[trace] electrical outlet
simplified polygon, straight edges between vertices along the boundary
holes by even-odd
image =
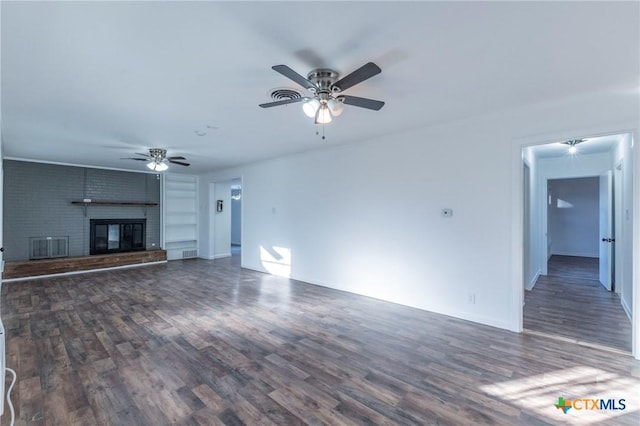
[[[473,304],[477,303],[476,302],[476,294],[472,292],[468,294],[468,303]]]

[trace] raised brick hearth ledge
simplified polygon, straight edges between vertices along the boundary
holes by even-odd
[[[167,261],[166,250],[151,250],[147,251],[143,251],[79,257],[72,257],[24,261],[6,261],[2,279],[9,279],[22,278],[82,271],[89,271],[99,269],[123,266],[127,266],[154,262]]]

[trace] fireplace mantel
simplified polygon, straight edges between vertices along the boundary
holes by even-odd
[[[96,201],[88,199],[86,200],[79,200],[71,201],[71,204],[75,205],[79,205],[84,207],[84,215],[86,218],[87,212],[87,206],[120,206],[143,207],[145,210],[145,216],[146,214],[146,207],[154,207],[158,206],[158,203],[150,202],[140,202],[118,201]]]
[[[130,202],[108,201],[96,201],[90,200],[92,201],[71,201],[71,204],[80,205],[86,205],[86,206],[90,205],[111,206],[158,206],[158,203],[148,202]]]

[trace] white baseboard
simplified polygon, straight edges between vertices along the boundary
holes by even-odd
[[[528,290],[532,290],[541,274],[541,272],[539,269],[535,274],[532,280],[525,285],[525,289]]]
[[[233,255],[229,252],[227,253],[223,253],[214,255],[213,259],[216,259],[230,257]]]
[[[575,252],[569,251],[565,252],[561,251],[554,251],[549,255],[552,256],[554,255],[563,256],[584,257],[589,258],[599,258],[599,254],[590,253],[584,252]]]

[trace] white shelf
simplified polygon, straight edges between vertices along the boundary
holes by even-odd
[[[198,243],[198,176],[164,174],[163,177],[164,181],[163,190],[164,194],[163,211],[164,235],[164,247],[167,251],[168,260],[197,257]]]
[[[165,244],[165,249],[167,250],[184,249],[197,249],[197,240],[188,240],[184,241],[166,241]]]

